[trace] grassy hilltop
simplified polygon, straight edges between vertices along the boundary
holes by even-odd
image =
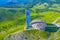
[[[24,28],[26,25],[26,17],[24,12],[24,8],[0,8],[0,40],[3,40],[4,36],[5,37],[9,34],[11,34],[18,31],[23,30],[24,30]],[[58,6],[58,9],[53,10],[53,8],[51,8],[47,10],[43,9],[45,11],[43,11],[38,8],[40,8],[39,5],[36,9],[36,7],[34,7],[30,9],[31,11],[31,20],[35,19],[39,19],[45,21],[47,23],[51,23],[59,17],[60,17],[60,13],[59,10],[60,10]],[[56,34],[58,34],[59,36],[60,31],[59,29],[59,32],[58,30]],[[60,24],[60,21],[58,21],[59,22]],[[41,7],[42,7],[42,6],[41,5]],[[56,10],[57,10],[57,11],[56,12]]]

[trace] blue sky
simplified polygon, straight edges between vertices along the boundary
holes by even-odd
[[[29,2],[33,0],[0,0],[0,4],[3,4],[11,1],[15,2],[17,1],[20,2],[18,1],[23,2]]]
[[[16,2],[16,1],[20,2],[18,1],[23,2],[29,2],[33,0],[0,0],[0,4],[2,4],[12,1]],[[60,2],[60,0],[46,0],[47,1],[56,1]],[[41,0],[43,1],[45,1],[43,0]],[[35,0],[35,1],[36,1],[37,0]]]
[[[10,0],[0,0],[0,4],[3,4],[9,1],[12,1]]]
[[[17,0],[0,0],[0,4],[1,4],[12,1],[19,1]],[[30,1],[28,0],[18,0],[21,1]]]

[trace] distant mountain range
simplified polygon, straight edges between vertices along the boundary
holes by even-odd
[[[6,0],[1,0],[0,3],[0,7],[10,7],[8,8],[12,7],[10,8],[16,7],[16,8],[20,7],[18,8],[23,7],[31,7],[37,4],[48,3],[49,5],[56,4],[60,4],[60,0],[8,0],[10,1]]]

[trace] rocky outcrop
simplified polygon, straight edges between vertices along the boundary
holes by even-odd
[[[48,37],[49,33],[43,31],[35,30],[26,30],[22,32],[20,32],[15,34],[9,35],[8,36],[3,39],[5,40],[48,40]],[[38,34],[38,32],[39,32],[39,33]],[[43,34],[43,35],[42,36],[42,34]],[[45,37],[44,38],[44,36],[45,36]]]

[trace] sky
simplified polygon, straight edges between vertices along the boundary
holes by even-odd
[[[18,1],[23,2],[33,1],[31,0],[0,0],[0,4],[2,4],[12,1],[16,2],[16,1],[20,2]],[[46,0],[49,1],[58,1],[59,3],[59,0]],[[35,1],[36,1],[37,0],[35,0]],[[44,0],[42,0],[42,1],[43,1]]]
[[[13,2],[19,1],[17,0],[0,0],[0,4],[7,3],[5,2],[15,1]],[[18,0],[20,1],[28,1],[30,0]]]

